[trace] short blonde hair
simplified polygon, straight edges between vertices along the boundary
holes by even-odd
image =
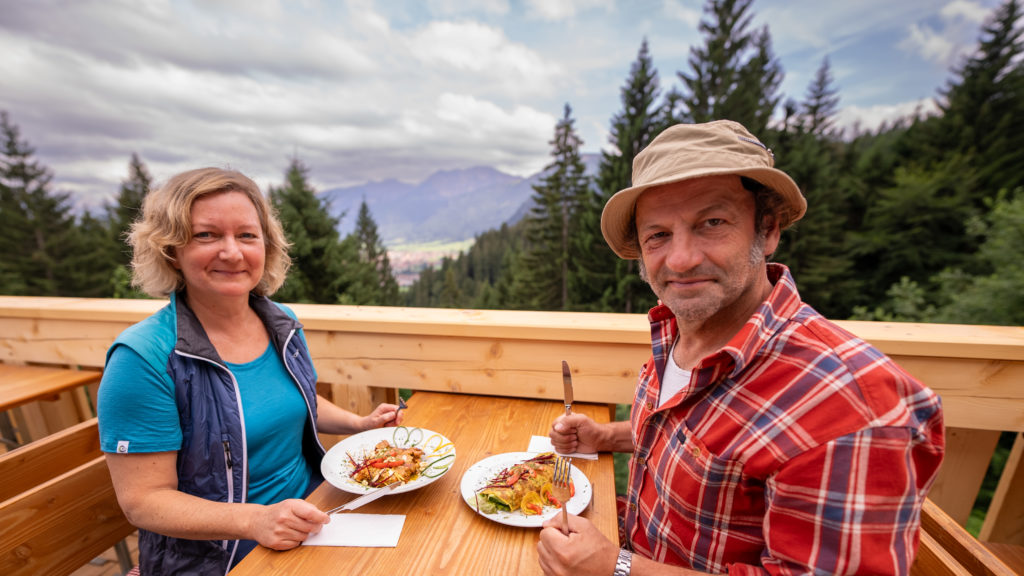
[[[140,217],[132,224],[127,240],[133,250],[132,267],[132,284],[150,296],[164,297],[185,287],[184,278],[180,270],[174,267],[176,248],[184,247],[191,238],[191,209],[197,199],[208,195],[231,191],[247,194],[256,209],[264,237],[265,249],[265,266],[260,282],[252,291],[259,295],[270,296],[284,283],[291,261],[288,255],[289,244],[273,207],[254,181],[237,171],[211,167],[191,170],[173,176],[161,187],[146,194]]]

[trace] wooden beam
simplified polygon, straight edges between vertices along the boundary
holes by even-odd
[[[1024,433],[1018,433],[1012,447],[986,517],[979,535],[982,540],[1020,545],[1024,545],[1024,483]]]
[[[973,576],[1015,576],[1014,572],[989,550],[929,499],[925,500],[921,513],[922,547],[919,548],[919,555],[911,573],[924,575],[943,574],[969,574]],[[925,533],[930,538],[924,539]]]
[[[946,452],[938,476],[929,493],[929,498],[958,523],[964,527],[970,516],[977,495],[983,482],[1001,433],[997,431],[947,427],[945,432]]]

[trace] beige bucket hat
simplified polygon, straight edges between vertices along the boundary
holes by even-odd
[[[636,202],[642,192],[650,188],[697,178],[716,175],[733,175],[750,177],[776,192],[784,200],[782,211],[778,216],[780,229],[784,229],[800,219],[806,211],[806,200],[795,183],[786,173],[774,168],[774,157],[771,151],[740,124],[729,120],[720,120],[701,124],[679,124],[666,129],[635,157],[632,171],[633,186],[618,192],[609,199],[602,212],[601,227],[604,238],[615,253],[624,259],[639,259],[638,246],[632,242]]]

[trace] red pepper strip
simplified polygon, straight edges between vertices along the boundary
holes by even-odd
[[[521,472],[517,471],[506,481],[505,487],[509,487],[515,485],[521,476]]]
[[[380,469],[385,468],[391,468],[401,466],[404,462],[400,460],[398,461],[379,461],[371,463],[370,466]]]

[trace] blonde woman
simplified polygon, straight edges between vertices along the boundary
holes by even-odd
[[[147,196],[140,219],[133,226],[128,240],[133,249],[133,283],[151,296],[171,298],[168,306],[122,333],[108,351],[98,404],[101,443],[122,509],[139,531],[140,569],[143,574],[224,574],[258,543],[278,551],[295,547],[329,520],[328,515],[301,499],[320,483],[319,462],[324,452],[316,433],[346,434],[398,423],[397,406],[384,403],[362,418],[316,395],[316,375],[300,325],[290,310],[268,299],[283,283],[290,263],[283,229],[265,196],[251,179],[233,170],[205,168],[181,173]]]

